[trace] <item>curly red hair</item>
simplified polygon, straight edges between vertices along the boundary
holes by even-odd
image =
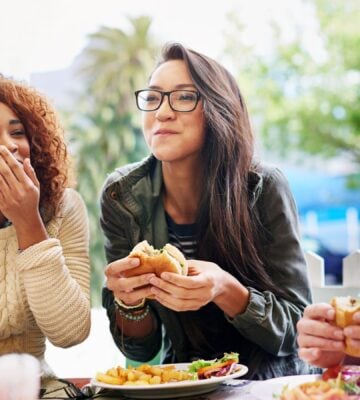
[[[43,220],[47,223],[56,213],[64,193],[65,188],[70,184],[70,162],[64,138],[64,131],[59,121],[57,114],[48,99],[34,88],[25,83],[4,77],[0,73],[0,101],[6,105],[18,116],[25,128],[30,145],[30,159],[40,184],[40,202],[39,207]]]

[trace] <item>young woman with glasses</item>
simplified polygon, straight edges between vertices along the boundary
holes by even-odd
[[[144,160],[118,169],[107,179],[103,190],[101,223],[106,239],[105,245],[108,262],[105,272],[107,281],[103,293],[103,303],[109,316],[111,332],[117,345],[128,358],[143,362],[150,360],[163,348],[163,363],[188,362],[198,358],[211,359],[232,351],[240,353],[240,362],[249,366],[248,378],[261,379],[284,375],[308,373],[308,368],[296,355],[296,324],[311,299],[304,258],[300,247],[296,208],[286,180],[278,169],[259,163],[254,156],[254,140],[245,104],[236,82],[226,69],[208,57],[177,44],[164,46],[161,59],[152,73],[147,88],[135,92],[137,106],[142,112],[144,136],[152,155]],[[159,277],[149,274],[128,278],[123,277],[123,271],[139,265],[139,260],[127,257],[133,246],[144,239],[158,249],[168,242],[180,248],[187,257],[192,274],[187,276],[164,273]]]
[[[69,347],[84,341],[90,332],[90,291],[89,236],[87,215],[84,203],[77,192],[69,188],[71,181],[68,157],[63,132],[54,109],[44,96],[26,84],[0,76],[0,264],[0,355],[8,353],[27,353],[33,355],[41,362],[44,376],[52,373],[44,359],[46,337],[57,347]]]

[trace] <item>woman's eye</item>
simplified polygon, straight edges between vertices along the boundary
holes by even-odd
[[[196,97],[194,94],[190,93],[184,93],[179,96],[179,100],[184,101],[194,101]]]
[[[147,96],[145,99],[145,101],[150,102],[158,101],[158,97],[156,96]]]
[[[11,136],[24,136],[25,134],[25,132],[20,130],[16,131],[11,132]]]

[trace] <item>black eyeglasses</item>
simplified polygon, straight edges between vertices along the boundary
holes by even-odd
[[[199,101],[200,95],[197,91],[187,90],[175,90],[166,92],[157,90],[146,89],[144,90],[140,90],[135,92],[136,99],[136,103],[139,110],[148,112],[150,111],[154,111],[160,108],[165,96],[168,96],[170,108],[174,111],[183,112],[189,112],[193,111],[196,107]]]

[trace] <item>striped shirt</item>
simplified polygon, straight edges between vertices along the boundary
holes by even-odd
[[[176,224],[166,212],[166,218],[168,229],[169,238],[169,242],[180,250],[184,254],[186,259],[192,259],[196,258],[196,253],[197,243],[195,237],[196,228],[196,224]]]

